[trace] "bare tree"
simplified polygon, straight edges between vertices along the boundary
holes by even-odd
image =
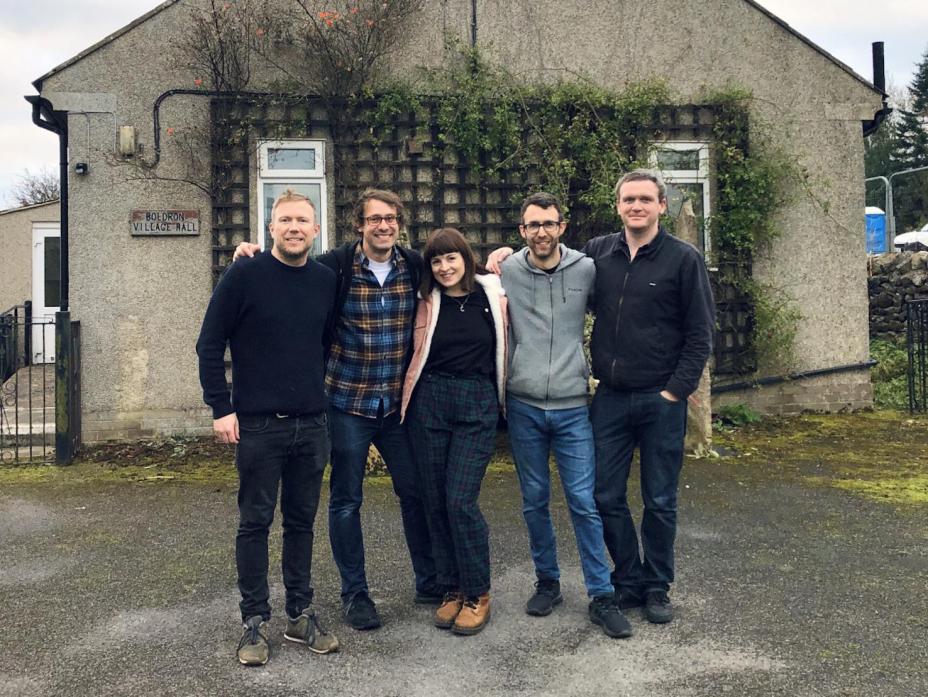
[[[191,7],[186,40],[180,42],[176,61],[178,66],[192,70],[196,77],[196,84],[212,90],[230,92],[244,90],[251,79],[251,61],[253,49],[261,42],[266,30],[262,25],[264,3],[260,0],[209,0],[204,7]]]
[[[385,58],[401,45],[404,33],[424,8],[425,0],[292,0],[287,9],[272,16],[266,14],[266,32],[259,32],[267,41],[264,46],[255,46],[263,58],[291,82],[300,91],[325,97],[346,97],[374,88]]]
[[[34,173],[27,168],[22,175],[19,175],[17,183],[13,185],[11,192],[14,200],[20,206],[25,206],[38,204],[56,200],[60,197],[60,186],[58,174],[49,169],[43,168]]]

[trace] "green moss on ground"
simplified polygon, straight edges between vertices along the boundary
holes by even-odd
[[[816,485],[834,487],[875,500],[906,506],[928,504],[928,417],[914,417],[902,412],[886,410],[841,414],[808,414],[786,418],[765,418],[762,422],[741,428],[716,431],[713,442],[724,454],[722,459],[752,468],[775,468],[777,476],[792,475]]]
[[[814,485],[834,487],[875,500],[902,506],[928,505],[928,418],[895,411],[873,411],[848,414],[809,414],[786,418],[765,418],[761,422],[738,428],[717,429],[714,435],[715,448],[723,455],[718,462],[739,467],[739,478],[774,476],[797,478]],[[102,445],[85,449],[73,466],[61,467],[50,465],[25,465],[0,467],[0,485],[70,485],[115,482],[130,482],[153,486],[176,483],[235,485],[234,448],[205,439],[171,439]],[[501,435],[487,473],[493,475],[512,471],[513,466],[506,437]],[[371,467],[370,485],[390,485],[383,467]]]

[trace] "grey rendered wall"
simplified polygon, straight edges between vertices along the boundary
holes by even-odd
[[[84,161],[91,167],[87,176],[70,176],[71,316],[81,321],[83,346],[82,421],[85,441],[113,438],[131,438],[166,432],[204,432],[211,422],[202,404],[194,344],[211,290],[210,202],[206,194],[188,183],[146,180],[143,171],[116,163],[116,129],[123,125],[136,126],[146,161],[153,158],[152,106],[159,94],[172,87],[193,87],[193,76],[183,75],[173,65],[173,48],[179,35],[182,5],[175,5],[44,82],[43,92],[57,108],[69,109],[71,162]],[[184,177],[183,154],[176,145],[186,131],[207,125],[208,110],[205,98],[173,97],[166,100],[161,111],[162,157],[156,173],[163,178]],[[131,237],[129,222],[131,209],[199,209],[202,229],[198,237]]]
[[[32,298],[32,261],[33,224],[37,222],[58,222],[60,218],[59,205],[56,201],[50,204],[6,212],[0,216],[0,312]]]
[[[866,360],[867,356],[867,298],[863,259],[863,149],[860,120],[871,118],[880,105],[877,95],[743,0],[678,1],[510,2],[478,0],[478,38],[484,53],[526,79],[555,79],[583,74],[613,89],[653,75],[667,78],[680,101],[696,100],[702,89],[735,84],[753,90],[757,113],[776,125],[777,135],[809,169],[816,199],[804,192],[779,218],[784,234],[757,275],[787,289],[805,312],[798,339],[799,370]],[[190,184],[134,181],[132,169],[112,166],[116,126],[136,125],[148,159],[152,156],[152,105],[159,94],[171,88],[192,87],[195,76],[175,68],[171,45],[181,38],[188,8],[177,3],[47,80],[42,91],[59,108],[70,108],[72,160],[88,161],[92,171],[83,178],[71,177],[71,291],[73,315],[82,322],[84,346],[84,440],[209,428],[210,419],[201,402],[193,345],[210,292],[209,199]],[[445,32],[470,40],[470,2],[430,2],[419,19],[411,24],[390,66],[395,76],[414,77],[416,66],[441,64]],[[159,176],[180,176],[183,169],[177,142],[183,131],[207,127],[206,99],[173,96],[164,103],[161,123],[165,143]],[[131,238],[127,227],[130,209],[159,208],[199,208],[202,234],[194,238]],[[258,71],[257,86],[274,76]],[[870,386],[865,372],[854,384]],[[827,214],[815,199],[829,201]],[[168,126],[176,128],[173,140],[165,134]]]

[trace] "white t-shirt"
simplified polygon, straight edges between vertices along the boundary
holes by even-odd
[[[391,260],[381,262],[368,258],[368,267],[376,277],[380,285],[383,286],[393,266],[393,261]]]

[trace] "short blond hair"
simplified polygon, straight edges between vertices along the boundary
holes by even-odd
[[[274,222],[276,210],[280,203],[289,202],[295,202],[304,201],[308,203],[312,209],[315,217],[316,215],[316,207],[310,198],[289,188],[279,195],[272,206],[271,217],[269,224]]]

